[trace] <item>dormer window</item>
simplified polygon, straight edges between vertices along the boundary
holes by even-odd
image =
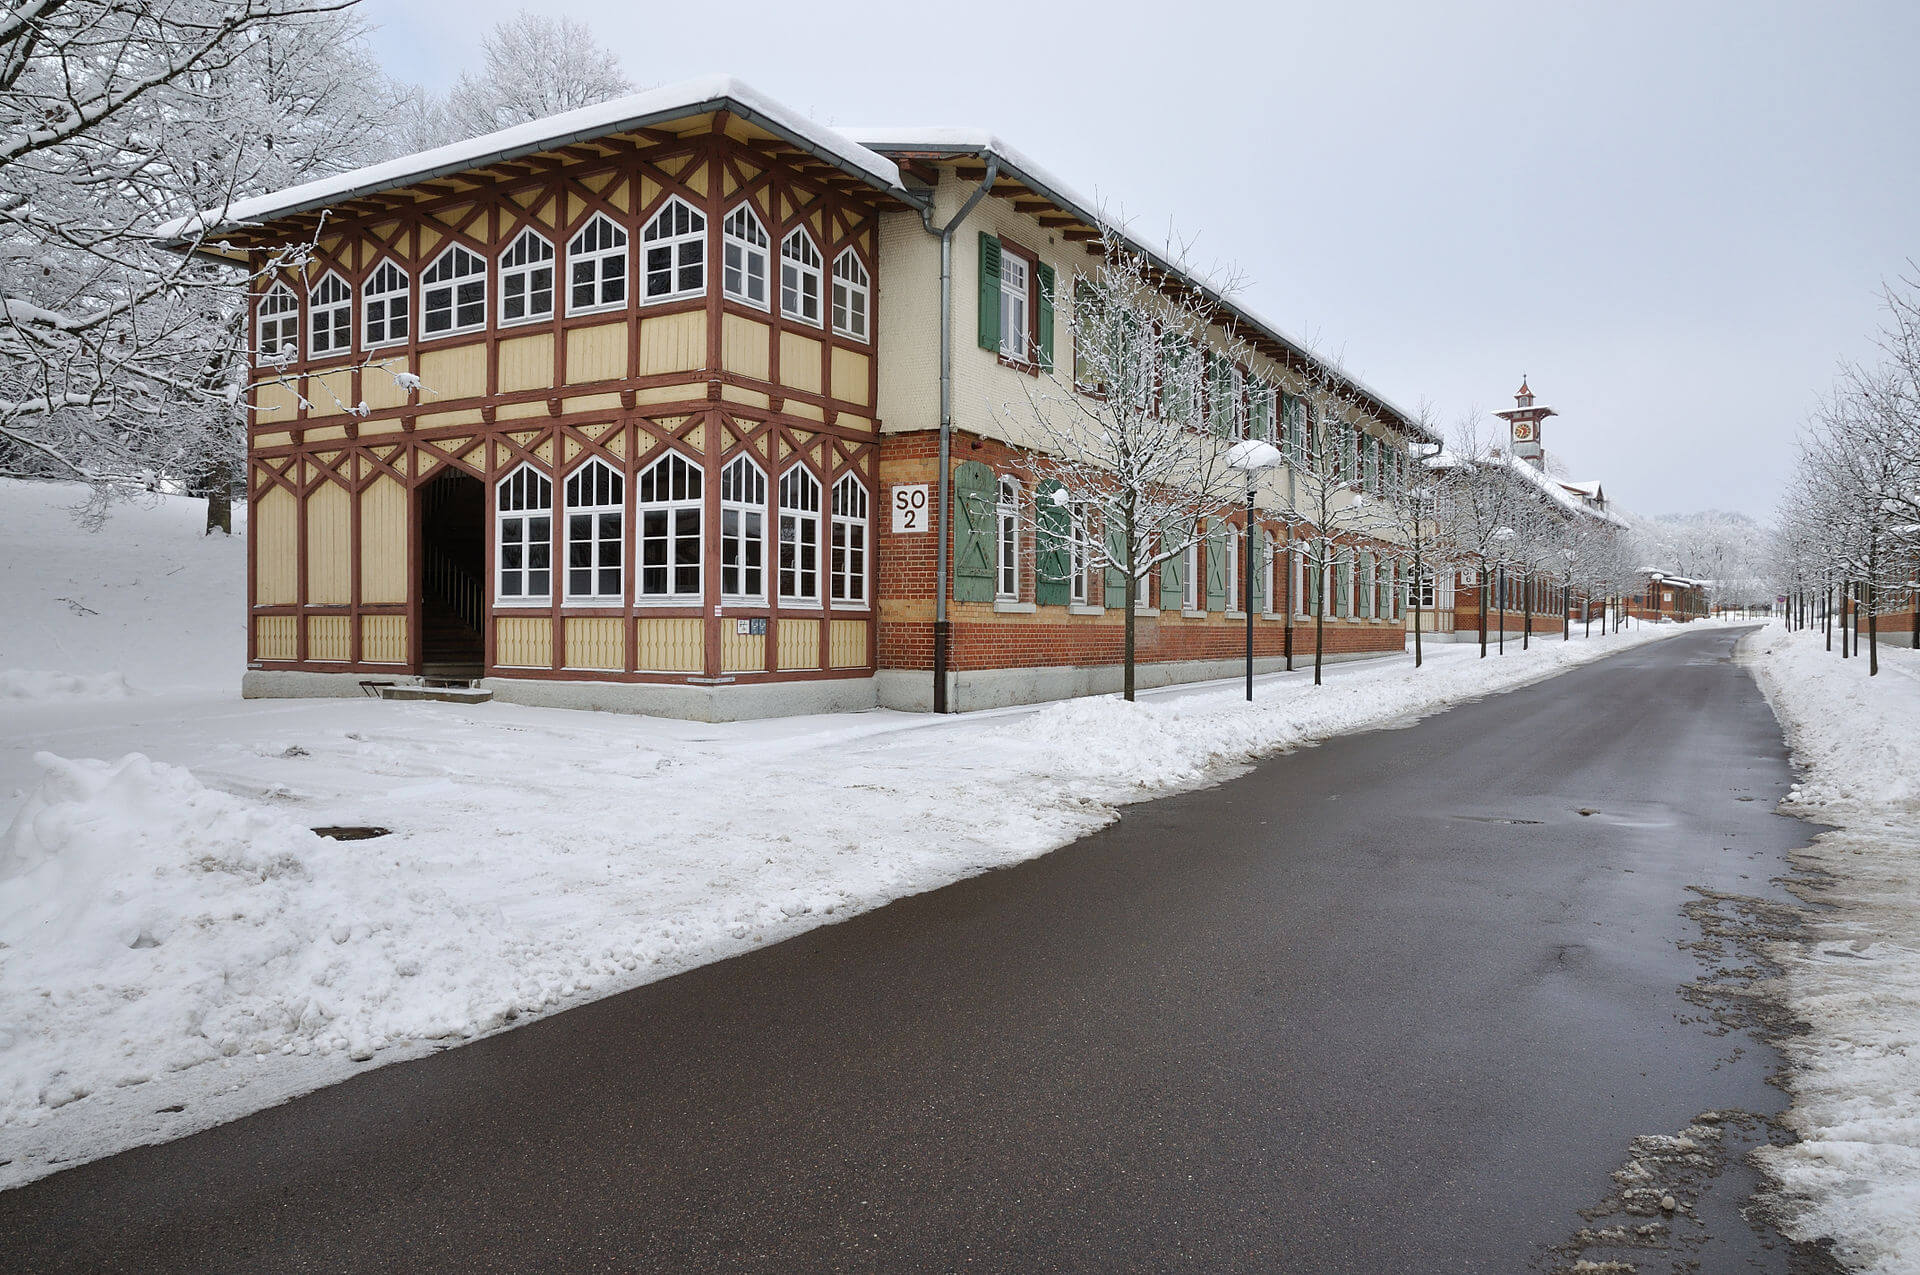
[[[705,290],[705,216],[676,196],[669,199],[648,223],[642,234],[645,277],[643,299],[648,303],[670,301],[702,294]]]
[[[554,304],[554,249],[552,243],[529,227],[520,233],[500,260],[501,300],[501,323],[508,324],[552,318]]]
[[[781,271],[781,307],[783,316],[816,326],[820,325],[822,314],[822,257],[805,229],[797,228],[783,240]]]
[[[726,296],[763,310],[768,308],[768,275],[769,235],[749,203],[742,203],[729,213],[723,223],[723,291]]]
[[[833,269],[832,312],[835,334],[866,342],[869,332],[870,277],[854,248],[847,248],[836,258]]]
[[[316,358],[345,353],[351,345],[352,298],[349,286],[337,273],[328,272],[311,292],[309,298],[310,334],[310,354]]]
[[[481,257],[461,246],[455,245],[448,248],[422,275],[424,334],[428,336],[445,336],[477,330],[485,325],[487,302],[487,265]]]
[[[627,232],[603,214],[596,214],[569,242],[569,314],[623,307],[627,298]]]
[[[256,317],[256,361],[263,364],[284,363],[298,356],[299,302],[294,292],[283,283],[275,283],[259,299]]]

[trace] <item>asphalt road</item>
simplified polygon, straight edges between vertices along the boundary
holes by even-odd
[[[1780,1060],[1745,1021],[1679,989],[1748,958],[1685,911],[1711,892],[1783,900],[1771,880],[1811,830],[1770,811],[1792,780],[1779,730],[1722,629],[1673,639],[1401,729],[1354,736],[1273,760],[1216,789],[1129,809],[1119,823],[1062,851],[451,1051],[386,1068],[213,1131],[73,1169],[0,1197],[0,1267],[21,1270],[1528,1271],[1621,1256],[1648,1271],[1814,1270],[1821,1263],[1741,1215],[1754,1181],[1741,1156],[1784,1101],[1766,1078]],[[1676,1134],[1704,1113],[1724,1138],[1652,1168],[1680,1211],[1604,1215],[1637,1135]],[[1581,1228],[1659,1226],[1635,1251],[1560,1249]]]

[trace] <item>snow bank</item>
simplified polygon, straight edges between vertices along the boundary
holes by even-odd
[[[122,674],[115,672],[100,674],[77,674],[17,669],[0,669],[0,700],[95,700],[124,698],[134,693]]]
[[[1754,1153],[1785,1188],[1788,1234],[1803,1241],[1831,1235],[1841,1258],[1878,1275],[1920,1272],[1920,653],[1883,645],[1881,676],[1869,678],[1866,659],[1841,660],[1818,632],[1770,629],[1747,643],[1757,675],[1788,735],[1803,778],[1783,807],[1841,828],[1818,837],[1800,859],[1830,878],[1817,894],[1832,910],[1814,913],[1811,938],[1777,953],[1785,971],[1778,984],[1791,1010],[1811,1028],[1782,1046],[1793,1066],[1789,1084],[1794,1105],[1785,1119],[1803,1141]]]

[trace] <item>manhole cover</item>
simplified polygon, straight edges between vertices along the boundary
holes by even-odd
[[[319,836],[340,841],[353,841],[379,838],[390,834],[390,829],[376,826],[318,826],[311,829]]]

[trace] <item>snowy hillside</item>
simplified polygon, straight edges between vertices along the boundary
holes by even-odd
[[[109,521],[99,531],[84,530],[72,513],[87,497],[79,485],[0,479],[0,595],[7,599],[4,623],[0,623],[0,699],[99,698],[138,693],[217,689],[237,694],[245,651],[244,598],[246,553],[243,537],[203,536],[205,502],[172,496],[141,497],[116,505]],[[236,509],[237,528],[245,514]]]

